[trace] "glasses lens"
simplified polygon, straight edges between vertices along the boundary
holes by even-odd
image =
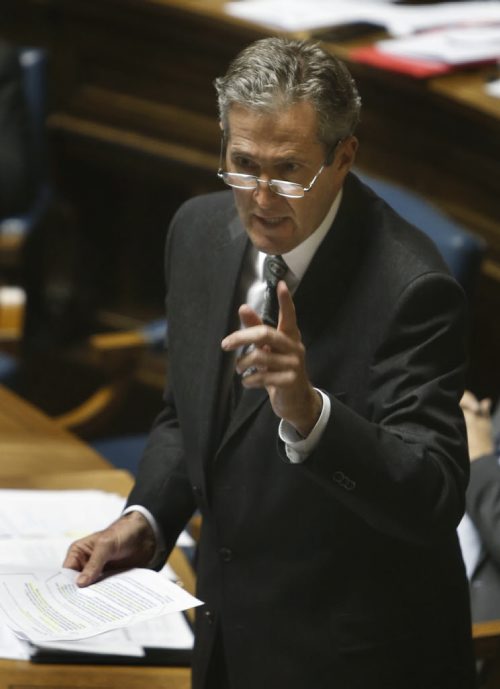
[[[257,180],[255,176],[236,173],[224,172],[222,174],[223,181],[228,185],[232,187],[240,188],[245,189],[255,189],[257,186]]]
[[[217,174],[228,186],[236,188],[252,190],[256,189],[260,180],[256,176],[238,173],[234,173],[222,171]],[[303,197],[305,192],[304,188],[299,184],[282,180],[274,180],[268,182],[270,188],[272,192],[282,196],[293,198],[299,198]]]
[[[270,180],[269,185],[272,191],[277,194],[287,197],[292,198],[300,198],[304,196],[304,188],[299,184],[282,180],[274,180]]]

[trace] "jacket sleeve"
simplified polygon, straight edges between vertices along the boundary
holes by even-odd
[[[471,463],[471,470],[470,481],[466,496],[466,510],[480,534],[483,544],[494,561],[500,567],[500,468],[497,456],[493,455],[488,455],[480,458]]]
[[[465,490],[469,472],[465,427],[459,401],[463,390],[465,362],[465,313],[463,293],[453,279],[443,273],[429,273],[418,277],[404,289],[388,318],[388,323],[368,369],[365,401],[341,401],[331,393],[332,410],[329,421],[319,444],[308,460],[298,467],[372,527],[388,536],[419,543],[432,543],[456,529],[464,510]]]
[[[174,394],[167,382],[164,408],[155,421],[139,466],[135,484],[127,501],[127,505],[141,505],[147,508],[154,518],[162,534],[166,557],[174,546],[178,536],[196,509],[196,504],[191,483],[187,475],[183,434],[178,418]],[[173,241],[175,218],[168,232],[166,247],[165,268],[167,291],[168,296],[171,258],[171,248]],[[167,359],[168,357],[168,336],[167,338]]]

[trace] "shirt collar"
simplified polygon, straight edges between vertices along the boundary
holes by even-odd
[[[342,198],[342,188],[335,198],[329,210],[316,230],[300,244],[289,252],[282,255],[289,269],[286,278],[289,287],[293,289],[302,279],[313,257],[327,233],[335,218]],[[266,254],[262,252],[258,252],[257,261],[257,273],[261,280],[263,280],[263,267]]]

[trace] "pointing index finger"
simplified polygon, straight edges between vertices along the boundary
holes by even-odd
[[[278,331],[282,332],[291,337],[297,337],[299,333],[296,316],[296,312],[292,297],[288,288],[284,281],[280,281],[277,286],[277,293],[279,304],[279,312]]]

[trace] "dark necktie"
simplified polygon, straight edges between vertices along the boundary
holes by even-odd
[[[277,327],[279,312],[279,304],[276,290],[278,282],[283,279],[288,269],[287,265],[282,257],[278,255],[266,255],[264,262],[263,276],[266,283],[266,289],[262,314],[262,319],[264,323],[273,327]],[[242,391],[241,378],[240,374],[234,374],[230,392],[230,402],[229,406],[231,416],[240,400]],[[251,372],[249,368],[247,374]]]
[[[264,262],[263,276],[266,283],[266,288],[265,297],[262,314],[262,321],[266,324],[276,328],[278,323],[279,307],[278,299],[276,290],[278,282],[284,278],[288,269],[284,259],[279,255],[266,255]]]

